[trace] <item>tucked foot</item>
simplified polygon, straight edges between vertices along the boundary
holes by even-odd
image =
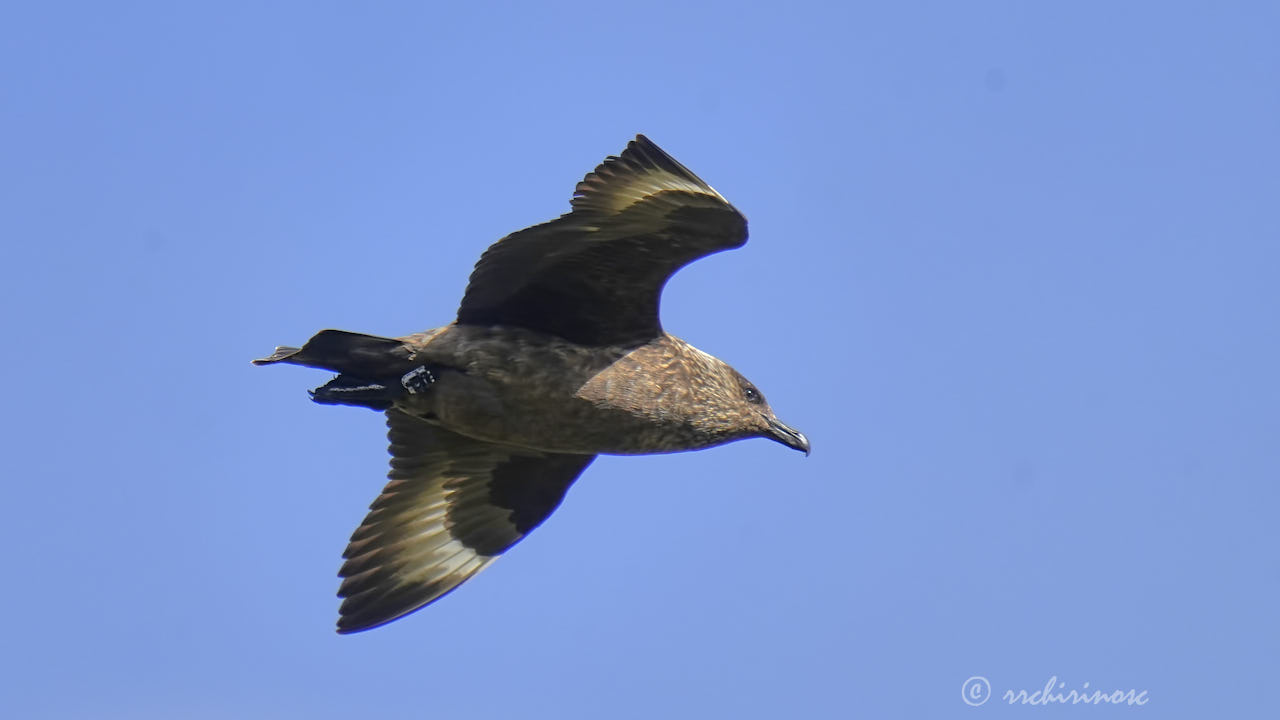
[[[346,374],[339,375],[310,393],[312,400],[321,404],[346,405],[364,407],[380,411],[384,411],[392,407],[395,402],[408,396],[425,393],[437,380],[437,373],[426,366],[419,366],[401,376],[399,383],[370,380]]]
[[[345,405],[364,407],[380,411],[384,411],[390,408],[398,398],[403,396],[404,392],[402,388],[347,375],[339,375],[324,385],[310,392],[312,401],[322,404]]]

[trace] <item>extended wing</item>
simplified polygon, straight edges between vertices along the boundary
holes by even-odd
[[[437,600],[474,575],[543,522],[560,503],[569,487],[595,456],[554,454],[482,442],[452,433],[393,409],[387,412],[391,457],[390,481],[350,540],[340,574],[342,603],[338,628],[341,633],[357,632],[385,624]]]
[[[680,267],[712,253],[742,246],[747,238],[746,219],[717,192],[641,134],[618,157],[610,157],[577,185],[571,212],[555,220],[511,234],[487,249],[475,268],[458,312],[458,323],[477,325],[509,325],[550,333],[584,345],[623,345],[643,342],[660,335],[659,304],[663,286]]]

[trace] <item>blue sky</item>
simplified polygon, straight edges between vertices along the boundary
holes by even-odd
[[[1227,716],[1267,716],[1280,663],[1280,448],[1280,210],[1280,12],[1271,4],[1110,3],[638,4],[282,3],[259,4],[11,3],[0,11],[0,226],[6,258],[0,305],[6,335],[0,538],[7,549],[0,701],[10,717],[730,717]],[[327,327],[400,335],[449,322],[478,254],[501,235],[566,211],[574,182],[642,131],[716,187],[750,218],[752,242],[687,268],[667,287],[662,314],[667,329],[737,366],[815,446],[809,458],[761,440],[685,455],[597,460],[543,528],[445,601],[385,628],[348,638],[333,634],[340,551],[385,480],[385,427],[373,412],[308,403],[324,374],[299,368],[252,368],[247,361]],[[961,685],[982,675],[996,694],[1046,685],[1147,690],[1146,708],[966,706]]]

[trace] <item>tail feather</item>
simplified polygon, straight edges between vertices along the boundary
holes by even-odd
[[[401,340],[337,330],[325,330],[318,333],[300,348],[280,346],[270,356],[252,361],[256,365],[283,363],[317,368],[364,378],[374,378],[399,377],[414,366],[410,361],[411,351]]]
[[[250,361],[255,365],[264,365],[287,361],[287,359],[300,351],[301,348],[285,346],[277,346],[274,351],[270,356]]]

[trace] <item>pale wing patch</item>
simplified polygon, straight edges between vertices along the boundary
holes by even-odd
[[[679,191],[710,196],[727,205],[727,201],[711,187],[641,134],[618,156],[611,156],[577,185],[572,203],[574,210],[614,214],[636,203],[664,191]]]

